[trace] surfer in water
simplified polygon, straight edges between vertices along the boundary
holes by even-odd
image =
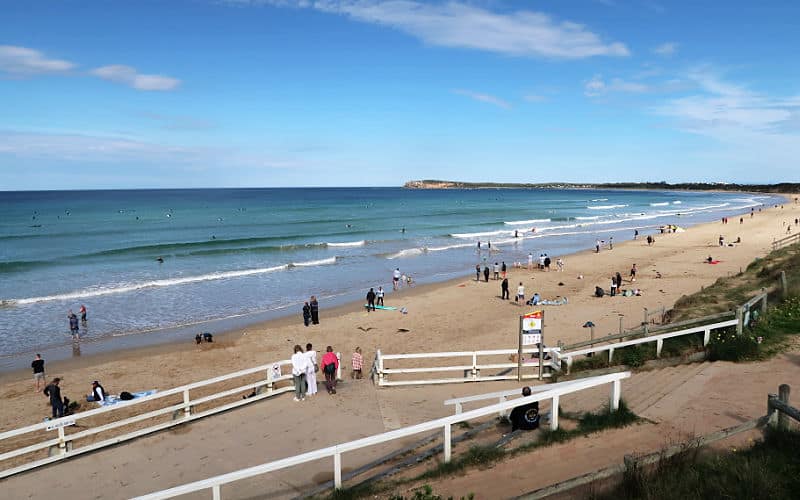
[[[161,256],[157,257],[156,261],[160,264],[161,264],[165,261],[164,260]]]

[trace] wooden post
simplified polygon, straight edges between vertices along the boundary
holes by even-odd
[[[735,312],[735,316],[737,321],[736,328],[736,334],[740,336],[741,334],[742,336],[743,328],[743,314],[742,307],[737,307],[736,311]]]
[[[781,271],[780,276],[781,291],[781,295],[782,299],[786,299],[788,291],[785,271]]]
[[[648,308],[645,307],[644,310],[643,327],[643,331],[644,335],[648,335],[649,331],[648,330],[648,322],[649,324],[648,315]]]
[[[519,332],[518,355],[518,381],[522,381],[522,360],[523,348],[522,344],[523,326],[523,317],[524,316],[520,315],[519,320]]]
[[[544,356],[544,325],[545,315],[543,310],[542,312],[542,320],[540,332],[539,355],[538,366],[539,364],[538,375],[538,380],[541,381],[543,380]]]
[[[610,406],[610,411],[616,411],[619,409],[619,405],[621,397],[621,380],[616,380],[611,383]]]
[[[789,405],[790,393],[790,386],[787,384],[781,384],[779,387],[779,392],[778,399],[787,405]],[[777,425],[779,430],[788,430],[789,426],[789,416],[782,412],[778,412],[778,420]]]
[[[762,315],[766,314],[768,306],[768,295],[765,291],[762,296],[761,305],[761,311]]]
[[[452,445],[451,432],[451,425],[447,423],[444,427],[443,445],[444,457],[444,462],[447,463],[451,461]]]
[[[619,317],[619,334],[622,335],[623,333],[623,321],[624,315],[620,314]],[[619,340],[622,341],[622,339]]]

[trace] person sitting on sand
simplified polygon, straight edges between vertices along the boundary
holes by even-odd
[[[706,259],[706,262],[710,264],[713,262],[713,258],[709,255]]]
[[[87,402],[103,402],[106,396],[106,393],[102,385],[97,381],[92,381],[92,391],[87,397]]]
[[[539,402],[532,402],[515,407],[508,416],[512,426],[512,432],[518,430],[533,430],[538,428],[540,419],[539,412]],[[529,386],[525,386],[522,390],[522,396],[525,397],[531,396],[532,392]]]

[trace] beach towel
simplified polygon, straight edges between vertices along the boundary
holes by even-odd
[[[723,261],[717,260],[713,260],[707,263],[714,265],[721,263]]]
[[[117,395],[109,395],[101,402],[95,402],[100,406],[112,406],[124,401]],[[158,391],[154,389],[155,390],[150,390],[131,393],[134,400],[143,397],[154,394]]]
[[[560,299],[550,300],[543,300],[539,302],[539,305],[554,305],[558,306],[563,305],[568,303],[568,301],[567,297],[564,297]]]

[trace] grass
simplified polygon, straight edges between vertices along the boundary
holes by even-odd
[[[696,447],[660,462],[652,467],[643,469],[635,467],[626,471],[620,483],[610,490],[600,494],[588,495],[594,500],[630,500],[635,499],[664,500],[676,498],[721,498],[735,500],[777,500],[797,498],[800,490],[800,462],[795,455],[800,446],[800,433],[793,431],[779,431],[769,430],[763,439],[749,448],[713,454],[701,454]]]
[[[421,487],[414,490],[413,496],[407,497],[400,495],[391,496],[389,500],[444,500],[444,497],[441,496],[434,493],[432,487],[426,484]],[[460,497],[461,500],[473,500],[475,495],[471,493],[466,497]],[[449,500],[453,500],[452,495],[446,499]]]

